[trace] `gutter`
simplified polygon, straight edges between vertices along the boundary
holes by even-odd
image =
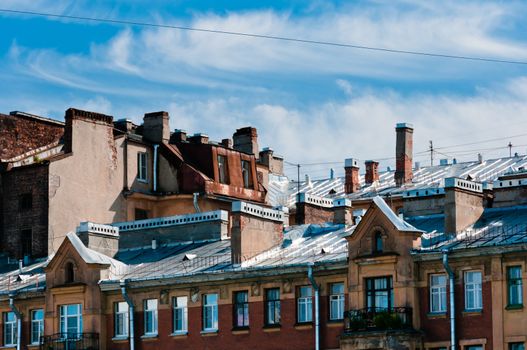
[[[20,312],[14,304],[14,300],[15,294],[11,294],[9,297],[9,306],[11,310],[15,315],[17,320],[17,339],[16,348],[17,350],[21,350],[22,327],[22,316]]]
[[[158,144],[154,144],[154,148],[153,173],[153,191],[156,192],[157,190],[157,172],[158,154],[158,149],[159,145]]]
[[[312,286],[315,291],[315,350],[320,350],[320,324],[319,301],[319,286],[316,282],[313,275],[313,267],[314,263],[310,262],[312,263],[308,263],[308,278]]]
[[[456,333],[455,329],[456,324],[455,319],[455,274],[449,265],[448,259],[449,249],[444,249],[443,252],[443,265],[449,276],[449,285],[450,307],[450,322],[451,344],[451,349],[454,350],[457,348],[456,343]]]
[[[129,307],[129,336],[130,350],[134,350],[135,348],[134,323],[134,306],[133,302],[127,293],[126,288],[126,281],[122,281],[120,282],[121,292],[122,294]]]

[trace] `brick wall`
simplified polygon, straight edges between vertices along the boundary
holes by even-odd
[[[16,116],[0,114],[0,158],[4,159],[8,159],[27,152],[34,149],[44,146],[59,140],[64,133],[64,127],[58,123],[48,122],[36,118],[20,116]]]
[[[31,236],[32,238],[31,247],[34,257],[42,257],[47,256],[48,204],[48,164],[38,164],[30,166],[17,168],[2,174],[2,188],[3,195],[2,199],[3,233],[2,242],[5,244],[2,248],[12,257],[21,258],[22,248],[24,241],[22,235],[22,230],[31,230]],[[20,208],[20,199],[23,194],[31,194],[31,208],[22,210]]]
[[[333,208],[327,208],[307,203],[296,203],[296,207],[295,224],[318,224],[330,222],[333,222],[334,214]]]

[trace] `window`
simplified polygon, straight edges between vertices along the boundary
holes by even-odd
[[[446,275],[431,275],[430,280],[430,312],[435,313],[442,313],[446,312],[447,305],[446,302]]]
[[[187,310],[188,298],[185,296],[173,297],[173,323],[174,321],[173,329],[174,333],[186,333],[188,329],[188,308]]]
[[[65,264],[65,283],[71,283],[75,281],[75,274],[74,267],[73,263],[69,262]]]
[[[148,159],[148,154],[145,152],[138,152],[137,155],[137,178],[139,181],[146,182],[148,181],[148,169],[147,165]]]
[[[298,288],[297,309],[297,319],[298,323],[312,322],[312,290],[310,286],[302,286]]]
[[[378,231],[377,230],[374,234],[374,247],[373,251],[376,253],[380,253],[383,252],[383,242],[382,233]]]
[[[330,307],[330,311],[329,320],[342,320],[344,313],[344,303],[345,299],[344,292],[344,283],[334,283],[330,285],[330,293],[329,299]]]
[[[157,299],[148,299],[144,301],[144,336],[153,336],[157,335],[158,329],[158,316],[157,309],[158,303]]]
[[[483,346],[481,345],[469,345],[471,346],[466,346],[465,349],[468,350],[483,350]]]
[[[203,297],[203,331],[218,331],[218,294],[204,294]]]
[[[393,295],[392,276],[385,276],[387,277],[366,278],[366,289],[367,307],[373,311],[381,311],[391,309],[393,306]]]
[[[4,346],[15,346],[17,342],[17,322],[16,317],[14,312],[5,312],[4,315]]]
[[[32,234],[32,230],[30,229],[25,229],[21,231],[21,242],[22,240],[21,249],[21,256],[25,257],[26,256],[32,256],[32,241],[33,243]]]
[[[60,332],[64,338],[77,338],[82,331],[83,326],[82,323],[82,315],[81,304],[71,304],[69,305],[64,305],[60,306]]]
[[[149,211],[144,209],[136,208],[135,208],[134,212],[134,216],[135,220],[144,220],[149,218]]]
[[[227,160],[226,156],[222,155],[218,155],[217,159],[218,163],[218,168],[219,182],[223,184],[228,184],[229,182],[228,175]]]
[[[32,193],[26,193],[19,196],[19,210],[20,212],[27,211],[32,209]]]
[[[31,344],[39,344],[40,342],[40,337],[43,336],[44,332],[44,313],[42,309],[39,309],[31,311]]]
[[[280,292],[279,288],[274,288],[265,290],[265,309],[266,307],[265,314],[265,324],[269,326],[276,325],[280,325]]]
[[[115,302],[114,305],[114,335],[116,338],[123,337],[123,338],[128,336],[128,328],[129,324],[128,317],[129,307],[127,302]]]
[[[518,343],[509,343],[508,349],[511,350],[525,350],[525,346],[524,343],[520,342],[516,342]]]
[[[248,292],[246,291],[234,292],[234,327],[249,327],[249,313]]]
[[[482,309],[482,273],[478,271],[469,271],[465,273],[465,277],[464,281],[465,287],[465,310],[478,310]]]
[[[520,266],[512,266],[507,268],[507,274],[508,296],[508,305],[511,306],[518,305],[522,305],[523,301],[522,296],[522,274]]]
[[[241,161],[242,169],[242,176],[243,180],[244,188],[252,188],[253,184],[251,170],[251,165],[250,161],[244,160]]]

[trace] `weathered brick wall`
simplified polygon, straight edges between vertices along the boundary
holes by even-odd
[[[48,205],[48,164],[38,164],[30,166],[17,168],[2,174],[2,189],[3,195],[1,199],[2,203],[3,230],[3,235],[2,239],[3,245],[2,250],[8,253],[12,257],[21,258],[22,248],[22,243],[21,230],[31,229],[32,233],[32,239],[31,246],[34,257],[43,257],[47,255]],[[32,204],[30,209],[24,210],[20,210],[19,203],[21,194],[31,193],[32,197]]]
[[[320,224],[329,222],[333,222],[334,212],[333,208],[327,208],[307,203],[296,203],[296,217],[295,224]]]
[[[8,115],[0,114],[0,158],[4,159],[8,159],[54,142],[60,139],[64,133],[64,127],[57,123],[42,121],[44,120],[29,117]]]

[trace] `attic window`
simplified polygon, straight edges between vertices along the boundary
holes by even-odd
[[[75,280],[74,266],[73,263],[69,262],[65,264],[65,283],[73,283]]]
[[[373,248],[373,252],[375,253],[379,253],[383,252],[383,241],[382,234],[380,231],[376,231],[374,234]]]

